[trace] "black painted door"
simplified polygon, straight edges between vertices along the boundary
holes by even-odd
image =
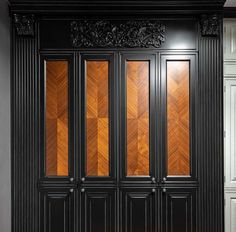
[[[77,231],[88,232],[196,232],[196,198],[197,186],[195,145],[195,90],[197,81],[196,76],[196,54],[163,53],[151,50],[133,51],[96,51],[43,54],[41,58],[41,113],[42,117],[41,136],[42,145],[41,158],[41,177],[39,182],[40,198],[40,232],[73,232]]]

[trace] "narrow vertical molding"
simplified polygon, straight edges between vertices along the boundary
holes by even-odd
[[[38,193],[37,189],[38,171],[39,143],[39,89],[38,66],[38,56],[37,29],[35,33],[35,37],[31,36],[19,35],[13,21],[12,26],[12,59],[11,92],[11,126],[12,160],[12,232],[38,232],[37,214],[38,210]]]
[[[218,28],[217,30],[209,30],[209,33],[204,33],[199,36],[199,68],[198,91],[198,108],[197,112],[198,124],[197,148],[198,166],[199,190],[199,212],[198,216],[199,220],[198,227],[198,231],[205,232],[224,232],[224,206],[223,201],[224,197],[223,190],[224,185],[223,178],[223,94],[223,67],[222,22],[222,17],[219,15]],[[220,33],[215,33],[218,29]],[[214,29],[216,25],[214,23]]]

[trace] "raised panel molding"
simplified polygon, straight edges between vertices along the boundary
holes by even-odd
[[[40,232],[72,232],[74,231],[74,227],[72,222],[74,221],[74,192],[70,191],[68,190],[70,189],[45,189],[40,192],[40,211],[41,215]]]
[[[89,188],[85,188],[81,189],[81,197],[82,201],[81,205],[82,217],[82,221],[81,223],[82,227],[81,231],[88,232],[116,232],[116,189],[112,188],[96,188],[93,187]]]
[[[163,193],[163,207],[162,211],[163,219],[163,232],[195,232],[196,230],[196,189],[185,189],[187,188],[173,189],[170,188],[165,190]]]
[[[236,80],[225,79],[225,91],[224,95],[225,107],[224,105],[225,113],[225,177],[226,175],[225,182],[225,187],[236,187],[236,146],[235,148],[236,140],[236,124],[235,120],[236,116]]]
[[[236,20],[225,20],[224,23],[224,60],[228,61],[229,60],[235,60],[236,62]]]
[[[120,196],[120,208],[121,212],[120,219],[120,223],[121,227],[120,232],[153,232],[156,227],[155,221],[156,221],[155,211],[156,205],[156,190],[151,188],[122,188]]]
[[[236,193],[226,193],[225,196],[225,232],[235,232],[236,230]]]

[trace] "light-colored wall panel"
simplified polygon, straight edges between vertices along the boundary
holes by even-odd
[[[236,193],[225,193],[225,232],[235,232],[236,230]]]
[[[225,99],[224,98],[225,104],[225,177],[226,175],[225,182],[225,187],[236,187],[236,79],[225,79],[225,95],[224,93]]]

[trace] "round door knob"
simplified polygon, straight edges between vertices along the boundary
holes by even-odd
[[[74,189],[70,189],[70,192],[73,193],[74,191]]]
[[[70,179],[70,182],[73,182],[74,180],[74,178],[72,176]]]
[[[84,176],[82,179],[81,177],[81,181],[84,182],[85,180]]]
[[[162,192],[163,190],[163,193],[166,193],[166,188],[163,188]]]
[[[85,192],[85,189],[83,188],[82,187],[81,192]]]
[[[154,194],[156,191],[156,189],[153,188],[152,191]]]
[[[152,177],[152,183],[156,183],[155,177]]]

